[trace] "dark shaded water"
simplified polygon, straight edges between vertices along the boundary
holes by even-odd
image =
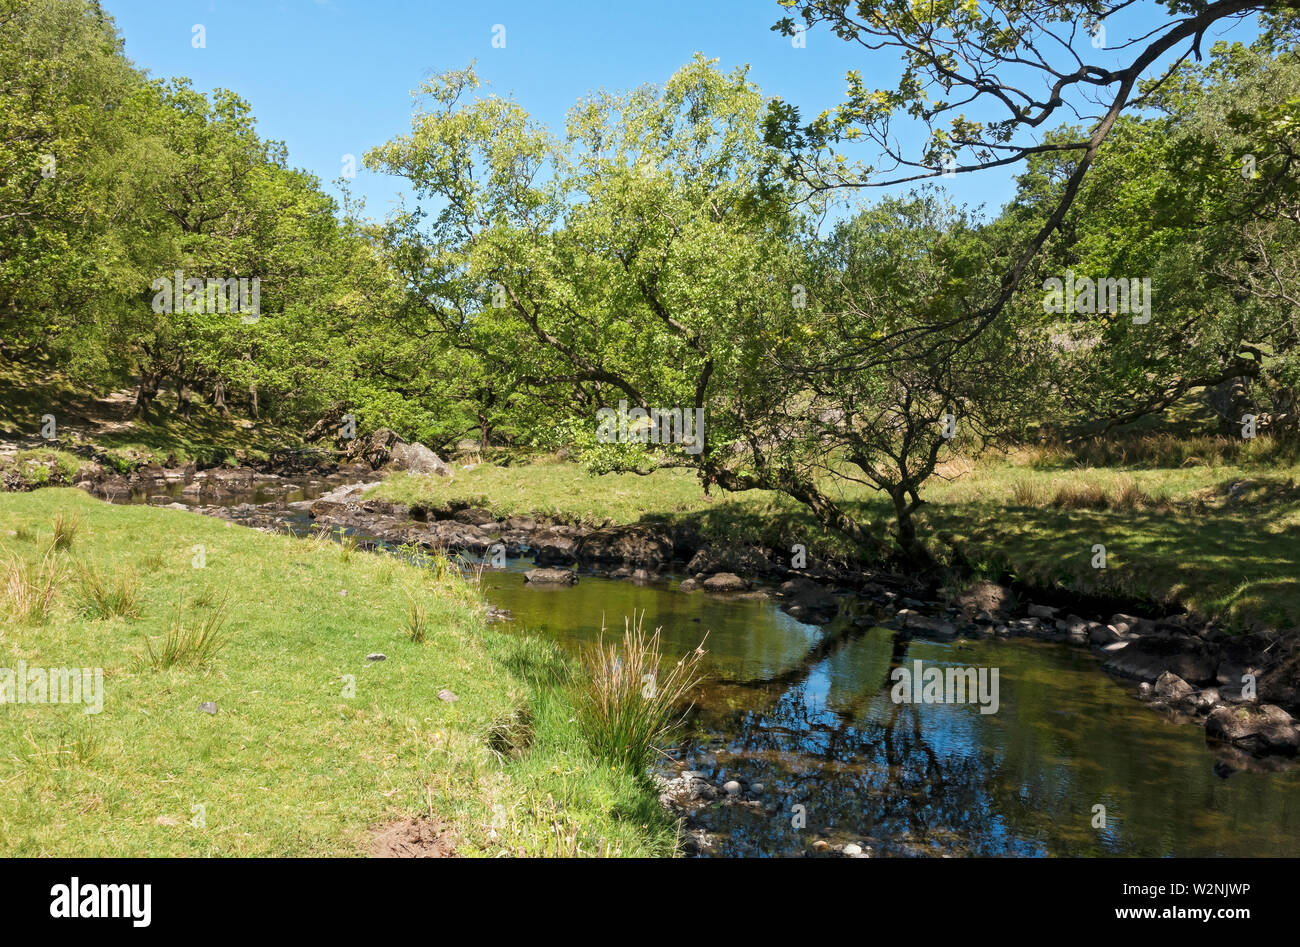
[[[676,591],[676,580],[645,586],[585,574],[575,587],[525,586],[522,574],[532,563],[512,559],[507,570],[482,572],[487,600],[514,613],[513,630],[541,633],[573,651],[596,638],[603,622],[620,635],[625,617],[644,611],[646,629],[661,627],[666,655],[683,655],[707,636],[707,680],[698,693],[686,736],[673,756],[717,785],[729,778],[765,786],[753,803],[713,805],[696,813],[696,820],[715,836],[717,855],[794,855],[807,853],[816,840],[869,846],[875,855],[992,855],[1295,856],[1300,838],[1300,769],[1218,775],[1200,727],[1168,719],[1134,699],[1132,686],[1100,672],[1095,655],[1065,646],[1019,639],[940,642],[906,638],[884,627],[853,627],[847,614],[823,628],[802,624],[781,612],[774,602]],[[890,672],[920,660],[926,666],[999,668],[998,712],[984,715],[975,703],[937,704],[895,703]],[[288,482],[233,498],[226,503],[309,500],[336,484]],[[309,519],[299,510],[286,524],[297,532]],[[795,805],[804,806],[806,826],[793,826]],[[1105,827],[1095,828],[1096,806],[1105,806]]]

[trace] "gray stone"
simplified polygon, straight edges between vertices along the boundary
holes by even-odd
[[[1194,695],[1195,691],[1186,681],[1169,671],[1165,671],[1157,679],[1152,688],[1154,696],[1161,700],[1172,703],[1179,703],[1189,700]]]
[[[1274,705],[1245,704],[1234,706],[1220,705],[1211,712],[1206,723],[1206,737],[1222,740],[1259,755],[1274,753],[1295,755],[1300,746],[1300,728],[1289,714]]]
[[[749,583],[735,574],[723,572],[707,577],[703,583],[703,589],[710,591],[741,591],[749,588]]]
[[[418,474],[434,474],[445,477],[453,476],[452,468],[441,459],[428,447],[419,443],[406,443],[398,442],[391,447],[389,454],[391,464],[394,469],[407,471]]]
[[[540,568],[528,571],[524,573],[525,582],[531,584],[566,585],[573,585],[579,581],[576,572],[567,569],[547,568]]]

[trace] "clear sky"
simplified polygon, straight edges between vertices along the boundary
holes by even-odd
[[[698,50],[727,68],[750,63],[750,76],[768,97],[777,95],[813,114],[842,101],[845,71],[856,67],[871,84],[893,86],[898,63],[883,53],[875,60],[821,28],[809,32],[802,50],[769,28],[786,13],[774,0],[575,0],[559,3],[517,0],[454,3],[430,0],[102,0],[125,39],[127,56],[154,77],[189,76],[197,89],[230,88],[249,102],[264,137],[287,142],[291,164],[314,172],[332,192],[347,153],[357,156],[358,170],[350,190],[366,199],[368,215],[385,216],[405,182],[359,168],[363,151],[409,129],[412,90],[424,77],[476,61],[476,69],[495,93],[512,93],[533,116],[559,129],[570,105],[596,88],[621,89],[664,80]],[[994,211],[1013,194],[1011,172],[985,172],[945,181],[959,200]],[[1124,32],[1165,19],[1164,11],[1149,1]],[[204,26],[206,48],[192,46],[194,24]],[[505,48],[493,48],[493,27],[505,26]],[[1235,35],[1247,41],[1253,31],[1240,29]]]

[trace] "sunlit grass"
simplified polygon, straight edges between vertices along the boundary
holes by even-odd
[[[8,856],[364,856],[374,828],[399,819],[428,816],[452,825],[462,855],[614,854],[644,856],[672,853],[676,832],[640,776],[602,764],[583,740],[567,688],[565,662],[549,644],[484,625],[479,591],[448,562],[441,575],[399,558],[355,551],[345,563],[336,544],[261,533],[195,514],[143,506],[110,506],[70,488],[0,495],[0,564],[19,556],[24,570],[42,564],[54,514],[81,515],[85,524],[70,551],[58,553],[60,575],[72,575],[72,561],[98,575],[107,589],[135,574],[137,616],[129,622],[88,617],[74,589],[58,595],[59,582],[36,583],[50,590],[44,622],[6,623],[0,641],[0,666],[94,667],[104,669],[104,710],[91,716],[75,705],[11,706],[0,718],[0,794],[0,854]],[[526,745],[516,753],[496,750],[494,735],[524,712],[530,721]],[[412,641],[408,589],[423,607],[423,644]],[[204,567],[196,568],[192,546],[206,549]],[[198,638],[223,645],[204,657]],[[197,805],[207,813],[205,826],[192,825]],[[208,701],[218,706],[215,717],[196,709]],[[438,698],[444,688],[460,698],[453,703]]]

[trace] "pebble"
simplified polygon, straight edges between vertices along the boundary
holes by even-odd
[[[730,795],[737,795],[741,790],[741,785],[738,781],[732,780],[725,783],[722,788]]]
[[[203,712],[214,715],[218,713],[218,708],[215,702],[208,701],[199,704],[197,709]]]
[[[854,843],[849,843],[844,846],[843,850],[843,854],[850,857],[856,857],[861,855],[863,850],[860,846]]]
[[[377,661],[385,661],[387,656],[382,653],[371,653],[366,656],[366,660],[374,662]]]
[[[451,691],[447,689],[442,689],[437,694],[438,699],[447,702],[455,702],[459,700],[459,697]]]

